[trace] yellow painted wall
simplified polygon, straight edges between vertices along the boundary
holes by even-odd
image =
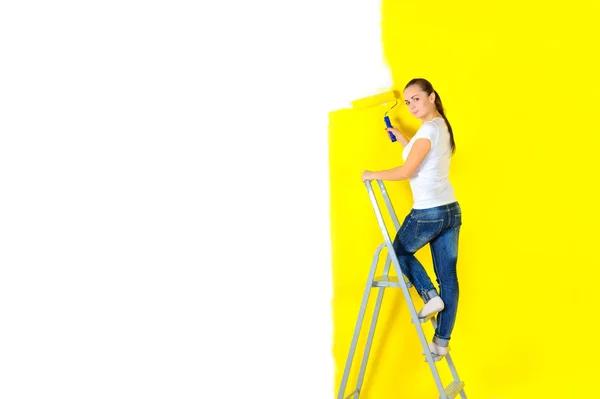
[[[598,49],[599,4],[571,0],[550,8],[547,2],[504,1],[500,2],[463,1],[460,6],[448,1],[408,2],[382,1],[382,40],[395,85],[400,91],[411,77],[425,77],[432,82],[442,98],[455,133],[457,152],[453,160],[451,178],[464,213],[458,271],[461,290],[457,322],[451,343],[453,357],[470,398],[600,398],[595,386],[600,367],[597,360],[597,314],[600,300],[596,293],[600,269],[600,202],[598,193],[600,166],[600,103]],[[373,253],[382,239],[360,175],[362,170],[389,168],[402,163],[400,144],[388,142],[382,116],[391,103],[361,111],[340,110],[330,113],[330,154],[334,343],[336,395]],[[437,393],[400,291],[387,290],[361,398],[437,398]],[[389,183],[388,187],[400,220],[409,211],[411,199],[408,182]],[[404,122],[412,132],[419,125],[401,103],[393,112],[394,123]],[[428,246],[417,254],[435,282]],[[437,365],[448,382],[444,362]],[[433,333],[429,324],[425,331],[429,339]],[[411,291],[418,307],[422,301]]]

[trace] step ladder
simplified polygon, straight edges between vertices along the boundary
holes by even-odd
[[[421,324],[430,320],[435,331],[436,325],[435,316],[427,319],[420,319],[410,296],[409,289],[412,285],[402,274],[399,262],[392,245],[392,241],[387,229],[370,181],[366,181],[365,184],[376,215],[377,220],[384,238],[385,242],[376,248],[356,324],[352,341],[338,395],[338,399],[359,399],[364,378],[371,346],[384,293],[386,288],[401,288],[407,303],[411,316],[411,322],[415,325],[423,350],[422,354],[426,355],[424,360],[428,363],[441,399],[453,399],[459,394],[462,399],[466,399],[466,394],[464,390],[464,382],[460,380],[450,354],[443,356],[446,360],[454,380],[445,388],[435,364],[443,358],[432,355]],[[346,387],[348,380],[370,293],[373,288],[378,288],[378,293],[370,327],[361,364],[356,386],[352,392],[345,396]],[[375,180],[377,182],[395,228],[397,232],[400,226],[387,193],[385,186],[381,180]],[[376,277],[375,275],[381,250],[387,246],[388,253],[385,264],[383,275]],[[404,278],[389,275],[390,264],[393,264],[397,276],[401,276]]]

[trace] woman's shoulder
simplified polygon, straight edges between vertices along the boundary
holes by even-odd
[[[444,118],[440,117],[436,117],[428,121],[424,122],[422,127],[426,125],[432,128],[438,129],[438,130],[442,127],[446,127],[446,124]]]
[[[439,134],[440,128],[437,123],[432,120],[430,120],[423,123],[414,136],[433,138],[437,136]]]

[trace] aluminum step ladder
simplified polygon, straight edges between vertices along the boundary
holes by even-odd
[[[384,243],[377,247],[373,259],[355,329],[337,399],[359,399],[364,378],[371,346],[384,293],[386,288],[401,288],[407,303],[411,316],[411,322],[415,325],[423,350],[422,354],[426,357],[425,361],[429,364],[435,383],[441,399],[453,399],[459,394],[462,399],[467,399],[464,389],[465,383],[460,380],[450,354],[440,357],[432,355],[421,324],[430,320],[435,331],[436,325],[435,317],[430,317],[426,319],[419,319],[408,289],[413,285],[402,275],[399,262],[392,245],[392,241],[387,229],[370,181],[366,181],[365,184],[376,215],[377,220],[384,238]],[[345,396],[346,387],[348,380],[370,293],[373,288],[378,288],[378,294],[366,343],[356,386],[352,392]],[[445,358],[454,380],[445,388],[435,363],[439,362],[443,358]],[[378,184],[395,228],[397,232],[400,226],[387,193],[385,186],[381,180],[375,180]],[[376,277],[375,275],[381,250],[387,246],[388,254],[386,260],[383,275]],[[396,276],[389,276],[390,264],[393,264]],[[399,280],[398,276],[403,276]]]

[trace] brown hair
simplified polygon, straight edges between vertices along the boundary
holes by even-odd
[[[428,80],[421,78],[415,78],[410,81],[405,87],[405,89],[413,85],[417,85],[425,92],[429,95],[434,92],[435,96],[435,103],[437,111],[441,114],[445,121],[450,135],[450,142],[452,153],[454,153],[456,148],[453,132],[452,128],[445,114],[441,99],[438,93],[434,89],[432,85]]]

